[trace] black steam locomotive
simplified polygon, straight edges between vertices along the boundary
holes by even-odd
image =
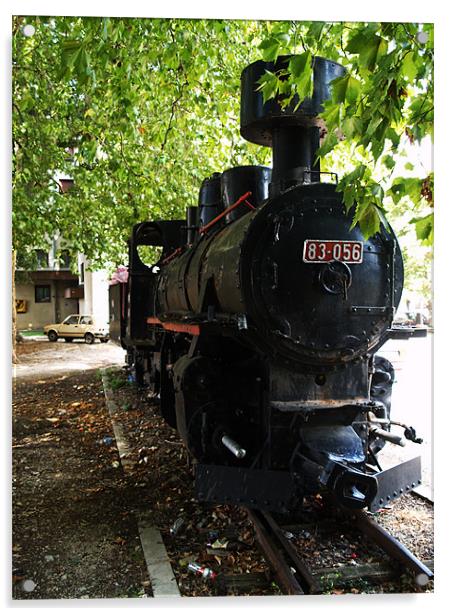
[[[402,438],[391,432],[390,409],[394,371],[389,361],[375,353],[389,337],[405,337],[414,332],[392,328],[392,321],[403,290],[403,265],[399,244],[389,225],[366,241],[357,227],[351,228],[353,210],[347,215],[342,196],[336,189],[335,174],[321,172],[316,157],[322,125],[318,116],[331,93],[331,81],[346,72],[339,64],[317,56],[313,61],[313,97],[283,109],[275,99],[264,103],[256,82],[264,72],[286,67],[287,55],[274,63],[255,62],[242,71],[241,134],[246,140],[273,148],[273,169],[260,166],[234,167],[206,178],[200,187],[198,207],[188,207],[186,220],[145,221],[134,226],[129,242],[129,273],[127,283],[111,286],[111,336],[121,341],[138,381],[154,389],[163,418],[179,432],[195,462],[195,488],[198,499],[218,503],[233,503],[275,511],[293,511],[304,497],[326,487],[344,507],[377,509],[420,484],[420,457],[384,471],[375,457],[386,441],[402,444]],[[139,257],[139,246],[162,247],[162,256],[152,268],[145,265]],[[406,429],[405,437],[415,439],[414,430]]]

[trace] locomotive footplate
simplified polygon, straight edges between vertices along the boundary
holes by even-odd
[[[394,500],[417,487],[421,484],[421,458],[420,456],[404,462],[398,465],[379,472],[373,476],[377,478],[378,484],[378,490],[376,495],[368,507],[369,512],[375,512]]]
[[[195,470],[195,489],[197,497],[200,501],[208,501],[216,503],[234,503],[244,506],[250,506],[264,510],[286,512],[291,511],[299,500],[300,494],[288,471],[283,471],[256,469],[211,465],[197,464]]]

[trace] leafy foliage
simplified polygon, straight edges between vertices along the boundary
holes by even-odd
[[[265,74],[258,85],[266,99],[277,96],[289,103],[297,95],[300,101],[312,93],[312,57],[317,54],[339,61],[349,72],[333,84],[333,95],[322,116],[329,131],[318,153],[327,162],[335,154],[357,164],[340,181],[348,209],[357,204],[354,221],[368,236],[378,230],[384,210],[390,207],[395,212],[410,200],[412,222],[423,241],[431,241],[433,194],[433,178],[391,178],[395,167],[394,156],[405,139],[416,143],[432,133],[433,109],[432,65],[433,61],[433,27],[428,24],[371,24],[155,19],[48,17],[13,18],[13,246],[21,254],[32,248],[46,248],[53,235],[60,232],[73,255],[80,250],[97,263],[120,262],[124,256],[124,241],[137,219],[184,217],[185,207],[196,203],[200,182],[209,174],[237,164],[269,164],[270,150],[249,144],[239,136],[240,73],[247,64],[258,59],[272,60],[284,53],[294,54],[285,72]],[[74,178],[74,188],[62,195],[56,176]],[[24,36],[24,24],[33,24],[35,36]],[[376,176],[383,167],[387,191]]]
[[[240,71],[259,54],[257,46],[267,32],[266,23],[193,20],[53,17],[18,18],[13,21],[13,143],[14,165],[13,208],[13,244],[19,252],[46,246],[54,234],[59,231],[74,256],[79,250],[98,263],[119,262],[124,258],[125,241],[133,224],[141,219],[185,217],[185,206],[196,204],[201,180],[215,171],[239,164],[269,163],[269,151],[247,143],[239,137],[240,89]],[[56,174],[74,179],[74,188],[64,195],[59,191]],[[35,35],[28,38],[22,34],[25,22],[35,27]]]
[[[325,104],[322,116],[328,132],[318,152],[320,159],[339,149],[348,154],[349,159],[357,161],[356,168],[341,179],[338,189],[344,191],[347,208],[356,204],[354,225],[359,224],[365,236],[370,236],[379,230],[389,196],[396,206],[402,197],[408,196],[414,212],[419,213],[426,208],[433,208],[432,178],[396,178],[390,183],[395,164],[393,156],[402,150],[403,140],[420,143],[424,137],[433,135],[433,25],[426,24],[388,23],[328,23],[318,22],[314,24],[277,24],[277,36],[271,31],[269,37],[261,43],[261,50],[268,49],[268,41],[272,41],[272,57],[291,51],[307,57],[321,55],[339,62],[347,69],[348,73],[332,82],[332,99]],[[279,73],[265,75],[265,99],[278,96],[285,106],[291,103],[294,90],[299,83],[298,76],[292,69],[283,74]],[[431,243],[433,230],[433,213],[412,217],[419,239]],[[378,170],[383,164],[387,172],[385,177],[377,181]],[[307,90],[302,88],[299,96],[308,95]],[[284,32],[290,36],[290,41],[283,37]]]

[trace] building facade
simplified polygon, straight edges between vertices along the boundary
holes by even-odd
[[[37,268],[31,271],[18,267],[16,273],[16,294],[17,330],[39,330],[48,324],[62,322],[69,314],[88,314],[93,316],[97,322],[108,323],[108,278],[105,271],[91,271],[87,259],[82,255],[78,255],[78,273],[72,273],[71,264],[67,256],[56,258],[58,247],[58,241],[54,241],[49,252],[37,251]]]

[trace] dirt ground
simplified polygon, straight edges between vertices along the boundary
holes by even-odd
[[[133,489],[123,478],[115,445],[106,446],[102,442],[103,436],[111,434],[111,422],[105,407],[103,390],[98,367],[114,361],[118,350],[109,345],[53,344],[45,342],[28,342],[18,345],[19,358],[13,388],[13,596],[17,599],[100,597],[142,597],[150,586],[133,513]]]
[[[18,599],[56,598],[139,597],[153,596],[136,525],[138,515],[151,512],[154,523],[161,532],[182,596],[197,596],[236,594],[279,594],[266,564],[258,552],[251,527],[243,510],[235,507],[203,505],[193,499],[192,470],[182,443],[176,432],[164,424],[147,392],[138,392],[121,367],[124,357],[123,351],[112,344],[26,342],[20,346],[13,391],[13,598]],[[431,559],[433,546],[433,509],[408,495],[380,514],[380,521],[422,559]],[[117,366],[107,371],[132,459],[132,472],[124,475],[118,455],[109,414],[106,408],[99,367]],[[355,552],[341,547],[341,537],[332,559],[331,548],[320,535],[293,539],[310,559],[314,553],[317,566],[335,566],[339,561],[368,560],[362,549]],[[414,592],[413,584],[398,581],[372,589],[365,585],[351,588],[347,592]],[[227,584],[228,576],[252,573],[261,578],[257,588],[235,589]],[[190,560],[208,566],[219,574],[215,584],[191,574],[186,568]],[[183,522],[175,535],[170,528],[179,517]]]

